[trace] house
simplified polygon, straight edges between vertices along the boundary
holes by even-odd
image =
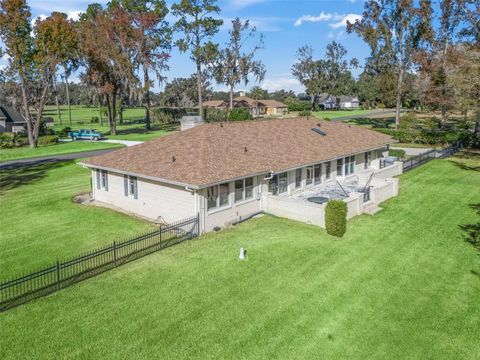
[[[319,106],[321,110],[336,109],[337,107],[341,109],[353,109],[358,108],[360,104],[358,97],[354,96],[339,96],[337,97],[324,93],[316,96],[315,101]],[[338,106],[337,104],[338,101]]]
[[[26,130],[26,123],[25,119],[21,115],[21,114],[14,109],[10,107],[0,106],[0,133],[6,132],[13,133],[17,133],[22,132]]]
[[[272,99],[260,100],[255,100],[245,95],[245,92],[241,91],[240,96],[233,98],[233,106],[247,108],[253,116],[270,115],[283,115],[287,113],[288,109],[287,105],[280,102]],[[205,108],[226,109],[230,108],[229,107],[229,101],[217,100],[210,100],[203,103]]]
[[[385,164],[384,158],[392,141],[389,136],[364,128],[343,123],[297,118],[236,122],[199,124],[183,131],[85,160],[82,165],[92,170],[92,196],[96,202],[119,208],[126,212],[155,220],[170,222],[193,216],[199,215],[201,232],[208,232],[243,220],[261,212],[265,212],[323,226],[324,222],[325,199],[340,198],[347,202],[349,218],[364,212],[372,213],[378,210],[377,205],[398,193],[398,179],[392,178],[402,172],[402,163]]]
[[[358,97],[354,96],[340,96],[339,98],[340,108],[343,109],[352,109],[359,108],[359,101]]]

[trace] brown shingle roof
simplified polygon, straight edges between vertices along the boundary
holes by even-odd
[[[198,126],[194,128],[149,141],[143,144],[114,151],[104,155],[85,160],[84,164],[91,167],[98,167],[163,180],[169,182],[198,187],[246,176],[270,171],[279,172],[309,164],[332,159],[382,147],[392,141],[389,136],[363,128],[338,122],[332,122],[302,118],[283,119],[221,123],[211,123]],[[324,136],[312,131],[318,125],[328,135]]]
[[[209,107],[216,108],[221,106],[225,106],[225,101],[221,100],[211,100],[203,102],[203,106],[205,107]]]
[[[282,108],[286,108],[287,106],[287,105],[276,100],[272,99],[268,99],[264,100],[258,100],[267,107]]]

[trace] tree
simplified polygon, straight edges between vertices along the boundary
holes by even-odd
[[[196,63],[196,75],[199,115],[203,116],[202,89],[202,66],[211,63],[215,58],[217,54],[217,45],[208,40],[219,31],[220,27],[223,23],[222,20],[213,18],[210,14],[219,14],[220,8],[215,5],[216,0],[180,0],[180,2],[172,5],[172,11],[173,15],[179,17],[178,21],[175,24],[175,29],[183,33],[183,39],[179,39],[176,43],[181,52],[191,51],[191,59]]]
[[[252,99],[256,100],[265,99],[269,99],[269,95],[267,90],[265,90],[258,86],[255,86],[250,89],[249,95]]]
[[[307,93],[310,97],[312,111],[314,107],[316,96],[324,92],[326,87],[325,68],[325,61],[321,60],[313,60],[313,48],[307,45],[298,49],[297,54],[297,62],[291,67],[292,74],[306,89]]]
[[[5,52],[10,56],[10,73],[17,77],[20,83],[22,103],[22,114],[26,121],[29,144],[32,148],[37,147],[41,121],[45,104],[48,96],[48,91],[57,67],[60,63],[62,40],[57,31],[57,24],[58,18],[55,14],[43,20],[39,20],[35,23],[33,37],[30,23],[31,11],[24,0],[5,0],[0,3],[0,34],[6,48]],[[33,106],[34,113],[30,112]]]
[[[105,9],[100,4],[93,4],[88,7],[86,12],[81,17],[79,23],[79,29],[82,58],[86,70],[82,77],[84,82],[90,86],[94,87],[103,98],[106,105],[111,134],[116,135],[118,100],[123,95],[133,96],[139,82],[135,72],[136,67],[132,60],[136,55],[138,40],[138,34],[132,26],[132,20],[128,13],[116,2],[110,2]]]
[[[165,19],[168,13],[168,9],[164,0],[122,0],[122,4],[132,18],[133,24],[138,33],[136,37],[137,43],[135,62],[142,67],[143,75],[143,101],[146,111],[146,130],[150,129],[151,107],[150,90],[152,85],[149,76],[149,71],[153,71],[159,81],[163,81],[162,72],[168,69],[167,61],[169,58],[169,51],[171,50],[172,32],[168,22]]]
[[[333,41],[327,45],[325,65],[318,71],[325,70],[325,75],[321,77],[326,80],[325,82],[324,89],[328,94],[336,97],[337,107],[338,109],[340,106],[340,100],[339,96],[351,94],[355,84],[353,77],[350,71],[350,69],[358,66],[358,61],[355,57],[349,61],[346,60],[347,50],[340,44],[335,41]]]
[[[233,99],[234,87],[242,82],[247,85],[249,79],[249,75],[253,75],[257,82],[261,82],[264,78],[266,71],[265,67],[262,62],[258,60],[254,60],[254,56],[258,50],[263,48],[263,34],[260,34],[258,42],[249,52],[243,52],[242,48],[245,41],[256,36],[256,27],[250,27],[249,20],[242,22],[238,17],[232,20],[232,28],[229,32],[230,37],[225,48],[219,51],[218,57],[213,70],[216,81],[221,84],[225,84],[229,90],[229,109],[233,110]]]
[[[373,59],[379,59],[390,64],[394,69],[397,79],[395,124],[398,130],[400,119],[400,112],[405,73],[412,67],[414,53],[427,32],[431,12],[429,0],[421,0],[419,6],[415,6],[413,0],[368,0],[365,4],[362,19],[353,23],[347,22],[347,29],[349,33],[356,32],[370,47]]]
[[[195,74],[188,78],[176,78],[165,85],[164,91],[161,95],[161,106],[180,108],[192,108],[195,106],[198,96],[196,80],[196,76]],[[206,94],[210,85],[205,77],[202,78],[202,93]]]

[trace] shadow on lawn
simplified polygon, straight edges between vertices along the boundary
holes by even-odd
[[[25,166],[10,168],[7,167],[2,169],[0,173],[0,195],[2,195],[8,191],[21,186],[31,184],[44,178],[50,170],[55,169],[72,164],[75,161],[59,161],[53,160],[48,162],[44,162],[40,164],[35,164],[31,166]]]
[[[358,119],[353,119],[348,121],[348,123],[352,123],[352,124],[364,126],[369,125],[373,128],[391,128],[394,123],[395,123],[394,119],[388,118],[374,118],[376,119],[368,118],[356,118]]]
[[[461,152],[455,155],[450,161],[458,167],[463,170],[470,171],[475,171],[480,172],[480,165],[471,165],[469,161],[476,162],[480,161],[480,150],[472,150],[466,149]]]
[[[480,220],[476,223],[459,225],[460,229],[465,232],[465,241],[474,247],[479,253],[478,255],[480,256]],[[480,216],[480,203],[475,204],[468,205]],[[480,273],[474,270],[470,270],[472,274],[480,278]]]

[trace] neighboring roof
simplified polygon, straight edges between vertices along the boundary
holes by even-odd
[[[339,122],[331,122],[301,118],[219,123],[209,123],[152,140],[139,145],[114,151],[107,154],[85,160],[83,164],[90,167],[106,169],[180,185],[188,185],[192,187],[200,187],[233,179],[272,171],[276,173],[302,166],[379,148],[393,141],[389,136],[364,128]],[[311,129],[318,127],[328,135],[322,136]]]
[[[339,99],[340,97],[340,102],[359,102],[359,101],[358,97],[354,96],[340,96]]]
[[[318,95],[316,101],[322,103],[331,102],[335,102],[330,95],[326,93],[323,93]]]
[[[222,106],[224,106],[225,101],[221,100],[208,100],[210,101],[205,101],[203,104],[204,107],[211,107],[216,108]]]
[[[246,96],[239,96],[233,99],[236,102],[242,102],[242,101],[246,103],[251,107],[255,107],[257,104],[258,103],[262,101],[260,100],[255,100]]]
[[[262,103],[267,107],[282,108],[286,108],[287,106],[287,105],[276,100],[270,99],[272,100],[269,99],[265,100],[260,100],[258,101]]]
[[[0,106],[0,119],[6,120],[8,122],[12,122],[18,124],[25,124],[26,122],[19,112],[14,109],[10,107],[2,106]]]

